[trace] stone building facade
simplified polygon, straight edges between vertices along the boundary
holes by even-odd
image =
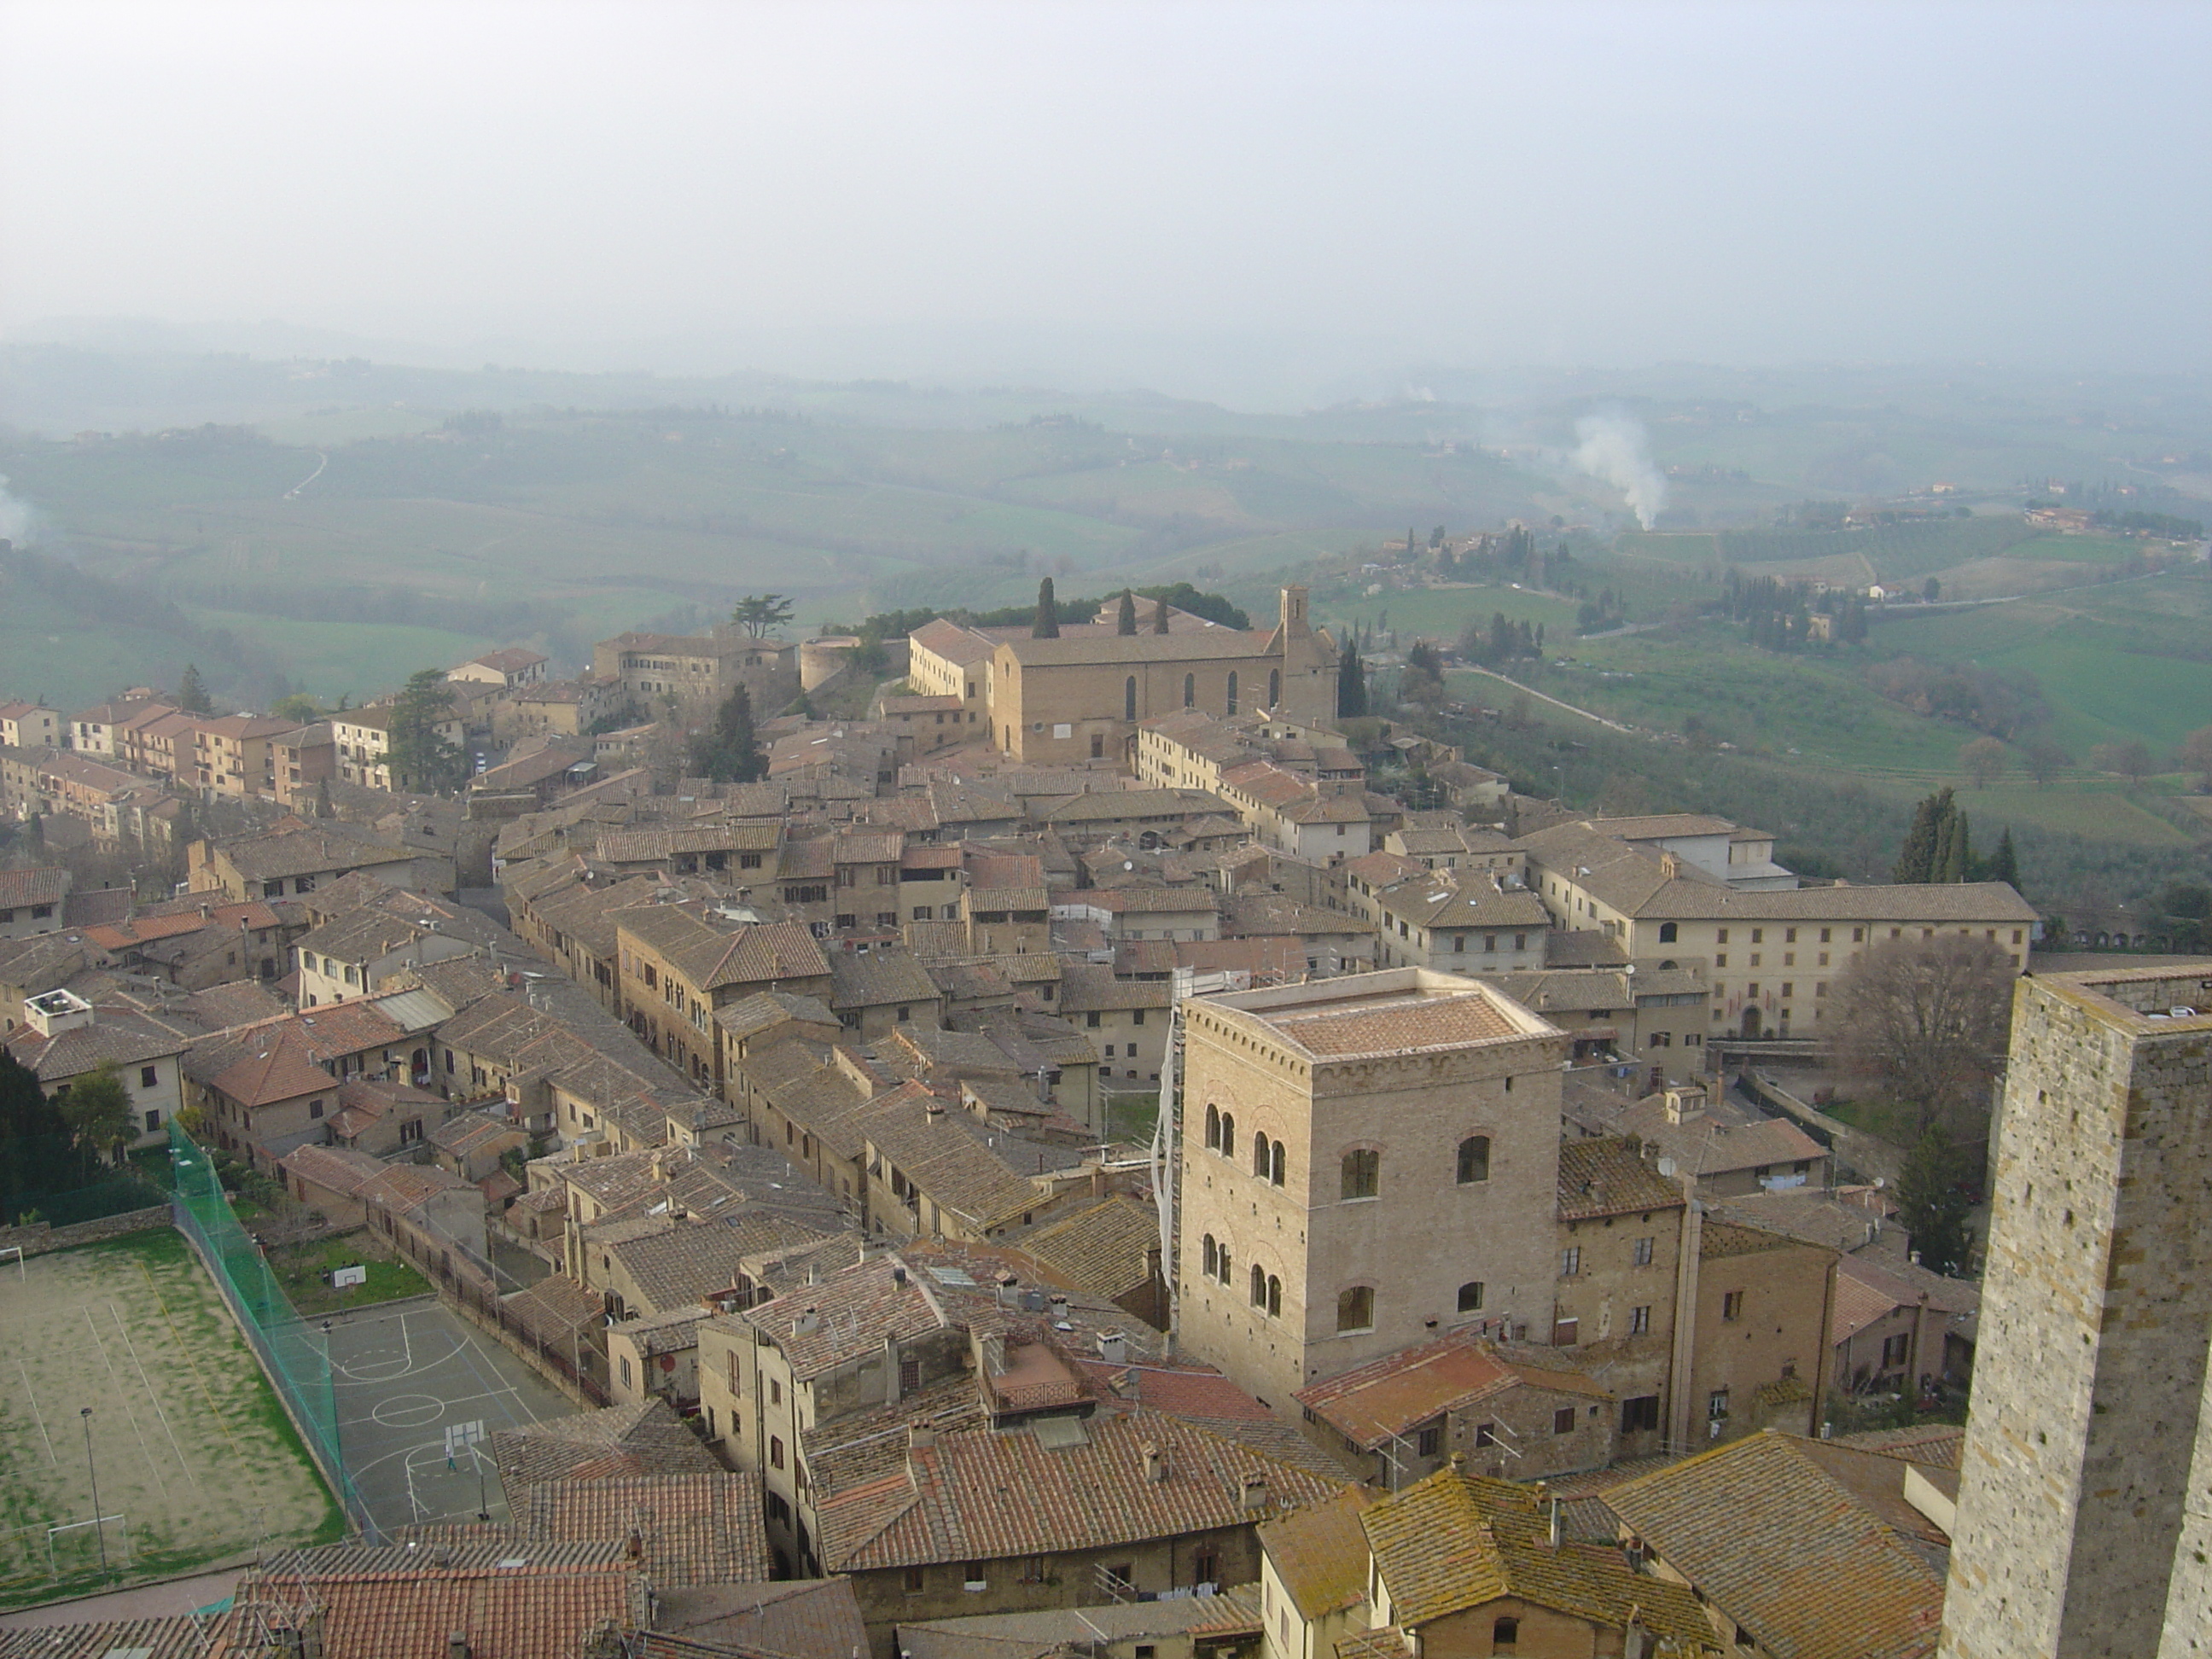
[[[1565,1036],[1548,1024],[1474,979],[1401,969],[1188,1003],[1177,1233],[1182,1338],[1188,1347],[1288,1418],[1301,1389],[1454,1328],[1479,1324],[1505,1335],[1547,1334],[1554,1310],[1553,1230]]]
[[[628,632],[593,645],[592,678],[611,687],[606,697],[610,707],[623,706],[640,718],[655,718],[672,708],[678,719],[691,722],[707,720],[738,685],[747,688],[757,720],[775,714],[798,691],[797,648],[788,641],[753,637],[736,624],[725,623],[698,636]]]
[[[1996,1164],[1979,1342],[1940,1653],[1947,1659],[2203,1655],[2212,1642],[2212,1406],[2206,1395],[2212,1285],[2203,1258],[2212,1224],[2212,962],[2189,965],[2023,979],[2017,985]]]

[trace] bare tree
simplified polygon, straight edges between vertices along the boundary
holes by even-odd
[[[2002,1067],[2008,1038],[2014,963],[1993,941],[1954,935],[1928,939],[1896,939],[1873,946],[1833,981],[1826,1032],[1831,1057],[1843,1070],[1881,1079],[1896,1098],[1914,1109],[1921,1132],[1936,1127],[1954,1133],[1971,1128],[1984,1112],[1990,1086]]]
[[[2024,744],[2021,752],[2025,764],[2039,787],[2046,786],[2057,773],[2071,763],[2071,757],[2063,747],[2045,738],[2033,738]]]
[[[2088,754],[2088,763],[2094,769],[2121,774],[2137,782],[2152,772],[2156,763],[2147,746],[2138,740],[2122,743],[2103,743],[2093,746]]]
[[[1977,787],[1985,788],[2005,770],[2009,759],[2006,746],[1996,738],[1984,737],[1971,740],[1962,746],[1959,755],[1961,767]]]
[[[2178,758],[2183,767],[2198,774],[2201,791],[2212,794],[2212,726],[2192,732],[2183,739],[2177,750]]]

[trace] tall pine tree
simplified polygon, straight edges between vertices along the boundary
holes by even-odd
[[[1364,716],[1368,711],[1367,690],[1364,665],[1356,643],[1347,643],[1340,658],[1338,683],[1337,713],[1342,719]]]
[[[1978,873],[1982,880],[2006,883],[2018,890],[2020,880],[2015,852],[2008,825],[2003,830],[1995,853]]]
[[[1138,632],[1138,620],[1133,590],[1126,588],[1121,598],[1117,618],[1117,636],[1134,636]]]
[[[718,709],[713,727],[693,740],[690,753],[690,773],[721,782],[750,782],[764,775],[767,763],[759,749],[755,732],[749,693],[743,685],[736,686]]]
[[[1032,637],[1042,639],[1060,637],[1052,578],[1047,577],[1041,580],[1032,629]]]
[[[1942,836],[1951,811],[1952,789],[1947,787],[1918,803],[1892,874],[1893,882],[1902,884],[1926,884],[1935,879]]]
[[[212,702],[196,664],[188,663],[183,672],[177,693],[178,707],[182,713],[205,714],[213,713]]]
[[[1170,633],[1170,608],[1165,595],[1162,594],[1156,599],[1152,621],[1152,630],[1155,635],[1165,635]]]

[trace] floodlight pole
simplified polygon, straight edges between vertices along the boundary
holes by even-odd
[[[103,1575],[109,1570],[105,1547],[104,1529],[97,1487],[97,1477],[91,1430],[92,1407],[81,1407],[81,1419],[83,1424],[88,1468],[91,1481],[93,1506],[94,1512],[93,1519],[98,1540]]]

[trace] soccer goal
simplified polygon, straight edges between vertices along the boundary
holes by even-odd
[[[19,1280],[27,1276],[26,1259],[23,1247],[19,1246],[0,1247],[0,1264],[3,1264],[9,1257],[13,1257],[18,1267]]]

